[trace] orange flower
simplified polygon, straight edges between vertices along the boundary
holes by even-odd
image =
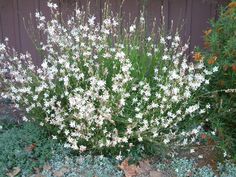
[[[205,49],[210,48],[210,43],[206,41],[204,43],[204,48],[207,48]]]
[[[236,72],[236,64],[232,64],[232,71]]]
[[[236,2],[232,2],[230,3],[229,3],[228,7],[231,8],[235,8],[236,6]]]
[[[195,61],[201,61],[202,60],[202,56],[200,52],[195,52],[193,58]]]
[[[208,64],[211,65],[215,63],[217,59],[217,56],[215,56],[211,57],[208,61]]]
[[[205,36],[208,36],[212,31],[212,29],[207,29],[209,30],[204,31]]]
[[[202,132],[201,137],[202,139],[206,139],[207,135],[203,133]]]

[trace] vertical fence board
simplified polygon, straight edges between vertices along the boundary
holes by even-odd
[[[211,13],[210,8],[211,10],[211,4],[207,2],[199,1],[193,1],[192,10],[192,14],[191,33],[191,39],[190,50],[193,50],[195,45],[198,44],[199,46],[203,46],[203,31],[209,27],[209,23],[208,21],[211,17]],[[202,13],[199,13],[200,12]],[[202,20],[199,20],[200,19]]]
[[[63,3],[61,1],[59,4],[62,17],[65,22],[67,22],[68,18],[74,15],[74,10],[76,6],[76,1],[74,0],[64,0]]]
[[[124,20],[124,24],[122,25],[130,25],[135,19],[135,18],[140,16],[140,10],[142,10],[143,6],[142,2],[139,0],[125,0],[122,5],[122,17]]]
[[[218,7],[223,4],[226,5],[230,0],[174,0],[125,0],[122,8],[120,8],[122,0],[90,0],[91,9],[91,13],[95,15],[98,21],[102,21],[102,8],[104,7],[104,3],[106,2],[111,4],[111,9],[117,13],[122,12],[121,14],[125,19],[124,25],[130,24],[135,18],[140,16],[140,10],[142,10],[143,6],[142,2],[146,2],[145,7],[146,12],[145,16],[147,21],[147,28],[150,33],[153,19],[157,18],[158,24],[161,20],[161,7],[163,4],[163,10],[165,18],[166,27],[170,29],[171,20],[175,20],[174,27],[178,26],[184,19],[184,26],[182,32],[182,34],[186,40],[190,35],[190,46],[191,50],[197,45],[202,46],[203,42],[202,33],[209,25],[208,20],[212,18],[216,18],[219,13]],[[29,51],[37,61],[36,63],[40,62],[36,54],[35,50],[23,24],[22,17],[28,19],[30,13],[34,14],[36,9],[40,10],[46,16],[46,20],[50,18],[50,11],[47,5],[48,1],[40,0],[0,0],[0,38],[1,43],[5,37],[8,37],[10,41],[10,46],[23,51]],[[66,21],[68,15],[72,13],[76,5],[87,7],[89,0],[52,0],[59,5],[59,8],[64,17],[63,17]]]
[[[1,12],[2,28],[3,38],[8,37],[9,39],[9,44],[10,46],[16,48],[14,49],[20,50],[19,38],[18,19],[17,14],[18,10],[17,7],[16,0],[10,0],[6,1],[1,1]]]
[[[192,19],[192,15],[191,11],[193,6],[193,0],[185,0],[186,3],[185,12],[184,24],[184,28],[182,34],[184,39],[188,40],[191,35]],[[189,55],[191,50],[189,46],[188,53]],[[189,42],[190,44],[191,46],[191,38]]]
[[[19,16],[19,25],[21,40],[20,39],[21,47],[21,52],[31,51],[30,52],[31,54],[34,62],[37,64],[39,64],[40,60],[40,58],[33,41],[34,40],[33,38],[37,37],[36,26],[36,22],[34,17],[35,15],[36,10],[39,9],[39,5],[37,0],[18,0]],[[26,6],[25,7],[25,2],[28,5]],[[30,28],[27,28],[27,26],[30,26]]]
[[[105,3],[109,4],[110,8],[110,9],[114,14],[115,15],[116,15],[120,13],[122,0],[101,0],[102,5],[103,4]],[[102,6],[103,8],[103,5]]]
[[[171,29],[169,28],[173,27],[174,32],[177,28],[180,29],[183,24],[184,26],[184,22],[183,21],[185,17],[185,13],[186,7],[187,5],[185,0],[177,0],[179,1],[173,0],[169,0],[169,13],[168,11],[169,17],[169,24],[168,28]],[[172,27],[172,22],[173,22],[173,26]]]
[[[158,21],[160,21],[162,17],[161,18],[162,2],[161,0],[157,0],[155,1],[149,0],[148,3],[146,11],[147,9],[147,17],[149,21],[147,22],[150,23],[154,20],[155,17]]]
[[[163,0],[163,12],[164,20],[165,28],[168,29],[169,25],[169,0]]]
[[[3,42],[4,38],[3,33],[3,27],[2,14],[2,5],[0,2],[0,42]]]
[[[156,19],[157,27],[160,26],[162,16],[161,18],[162,3],[161,0],[155,0],[157,1],[149,0],[147,6],[146,10],[147,14],[146,18],[147,26],[147,31],[150,33],[152,31],[154,19],[155,21]],[[157,32],[156,30],[156,26],[155,29],[156,33]]]

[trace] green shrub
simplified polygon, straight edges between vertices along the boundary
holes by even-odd
[[[209,30],[205,31],[205,50],[201,53],[199,52],[195,54],[202,55],[208,68],[211,68],[215,66],[219,66],[219,71],[212,78],[211,83],[209,87],[210,92],[204,96],[208,103],[210,99],[213,106],[209,116],[212,125],[212,129],[216,128],[220,139],[219,140],[220,145],[232,155],[236,158],[236,116],[236,49],[236,1],[233,0],[226,8],[222,8],[219,18],[215,21],[211,21],[211,26]]]
[[[205,115],[211,105],[199,103],[199,96],[209,82],[209,76],[217,70],[217,66],[211,70],[207,70],[202,61],[195,64],[187,61],[186,53],[188,46],[183,44],[178,34],[164,31],[162,27],[155,29],[151,36],[147,37],[145,29],[145,20],[142,14],[138,20],[138,26],[135,22],[130,26],[121,30],[121,19],[113,15],[104,16],[102,24],[95,21],[95,17],[76,8],[73,16],[68,19],[65,23],[61,23],[60,13],[57,9],[57,4],[48,3],[52,13],[51,19],[47,23],[40,11],[35,14],[38,30],[47,37],[45,42],[39,41],[39,47],[44,58],[41,67],[34,66],[30,54],[20,54],[6,46],[7,42],[0,45],[1,72],[0,73],[6,92],[1,95],[5,98],[9,98],[15,102],[15,106],[26,111],[27,115],[23,120],[34,120],[52,132],[55,138],[62,138],[65,142],[65,146],[81,152],[88,151],[109,155],[117,155],[117,159],[121,159],[123,155],[140,146],[149,148],[148,144],[167,144],[184,145],[194,142],[202,124],[198,123],[185,124],[189,120],[197,120]]]

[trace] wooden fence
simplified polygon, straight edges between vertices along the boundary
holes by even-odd
[[[209,19],[213,19],[217,18],[218,10],[220,5],[225,5],[230,0],[125,0],[121,10],[120,8],[121,0],[109,0],[112,10],[121,12],[125,16],[130,16],[127,14],[130,14],[132,18],[139,15],[140,11],[144,5],[146,14],[145,17],[150,23],[154,18],[161,19],[161,6],[163,6],[163,10],[167,26],[170,27],[172,19],[175,25],[184,22],[184,27],[182,33],[183,37],[186,39],[190,36],[190,49],[193,49],[195,45],[202,46],[203,41],[202,38],[203,32],[209,25]],[[47,16],[49,16],[49,10],[47,7],[47,0],[0,0],[0,41],[2,42],[5,37],[8,37],[10,41],[10,45],[22,52],[29,51],[33,56],[35,62],[40,63],[41,59],[37,54],[33,44],[28,34],[23,22],[23,17],[27,22],[30,13],[33,14],[38,10],[43,12]],[[57,3],[62,14],[70,14],[73,10],[76,4],[82,6],[87,4],[89,0],[53,0]],[[106,0],[91,0],[91,10],[101,21],[101,10]]]

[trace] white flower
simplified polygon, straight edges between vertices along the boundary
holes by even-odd
[[[87,147],[83,145],[80,145],[79,148],[80,152],[82,152],[86,151]]]
[[[224,151],[223,156],[226,157],[227,157],[227,153],[228,152]]]
[[[179,36],[175,36],[174,40],[175,38],[175,41],[179,42],[177,41],[180,41],[180,37]]]
[[[40,17],[40,13],[38,12],[36,12],[35,15],[36,18],[39,18]]]
[[[170,58],[166,55],[165,55],[161,58],[164,60],[168,60]]]
[[[165,44],[166,43],[164,38],[162,37],[161,36],[160,41],[161,44]]]
[[[167,71],[167,67],[163,67],[162,69],[164,72]]]
[[[201,159],[203,158],[203,155],[198,155],[198,158]]]
[[[52,139],[55,140],[57,139],[57,136],[53,135],[52,134]]]
[[[130,128],[128,128],[126,132],[128,134],[132,134],[132,129]]]
[[[207,104],[206,107],[208,109],[212,108],[211,107],[210,104]]]
[[[93,16],[92,17],[88,19],[88,21],[89,25],[93,26],[96,18],[97,17]]]
[[[217,72],[219,68],[218,66],[214,66],[212,70],[213,72]]]
[[[66,75],[63,80],[64,81],[64,85],[67,86],[69,85],[69,79]]]
[[[113,17],[113,23],[112,23],[114,27],[118,26],[119,24]]]
[[[171,141],[170,140],[169,138],[165,138],[163,142],[165,143],[163,144],[167,144]]]
[[[184,93],[184,97],[189,98],[191,96],[191,92],[188,90],[187,89]]]
[[[116,160],[121,161],[122,160],[122,156],[121,155],[117,155],[119,156],[116,156]]]
[[[142,137],[138,137],[138,141],[141,142],[143,141],[143,138]]]
[[[71,121],[70,123],[70,127],[73,128],[77,127],[76,126],[76,122],[75,121]]]
[[[53,9],[57,9],[58,5],[57,7],[57,4],[49,2],[47,4],[48,7]]]
[[[167,39],[170,40],[173,38],[171,36],[167,36]]]
[[[22,119],[23,121],[27,122],[28,120],[29,119],[24,116]]]
[[[149,51],[147,54],[148,57],[151,57],[152,55]]]
[[[141,119],[143,116],[143,114],[141,113],[139,113],[134,116],[138,119]]]
[[[130,27],[130,31],[131,33],[135,32],[136,26],[137,25],[131,25]]]

